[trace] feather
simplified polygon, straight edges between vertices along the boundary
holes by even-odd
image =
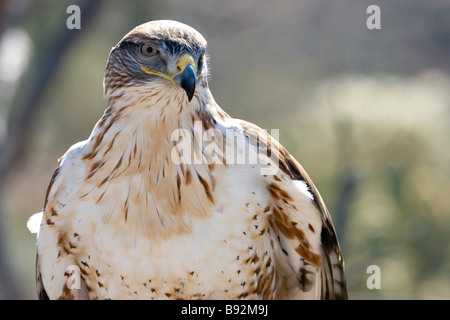
[[[39,233],[40,225],[42,220],[43,214],[43,212],[39,212],[34,214],[28,219],[27,224],[27,226],[28,230],[32,233]]]

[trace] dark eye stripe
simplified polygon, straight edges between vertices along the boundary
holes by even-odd
[[[197,68],[198,72],[202,72],[201,71],[203,67],[205,56],[205,52],[203,51],[200,56],[197,63]]]

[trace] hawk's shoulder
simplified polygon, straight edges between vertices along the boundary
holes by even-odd
[[[320,274],[320,280],[314,284],[319,287],[319,296],[324,299],[347,299],[346,283],[342,256],[335,229],[329,212],[320,194],[309,175],[294,157],[275,139],[268,132],[249,122],[234,119],[252,145],[257,148],[261,163],[278,168],[273,175],[264,175],[267,182],[267,187],[273,200],[271,220],[279,238],[281,251],[289,253],[286,247],[290,247],[293,254],[300,262],[291,261],[290,265],[297,265],[298,281],[300,285],[306,291],[316,280],[313,276],[317,270]]]

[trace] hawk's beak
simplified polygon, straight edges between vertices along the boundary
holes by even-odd
[[[173,75],[173,80],[186,91],[187,96],[189,101],[191,101],[195,91],[196,81],[196,65],[195,61],[191,55],[185,53],[178,59],[177,64],[177,68],[178,72]]]
[[[141,69],[148,74],[155,75],[161,77],[170,81],[178,85],[184,89],[188,97],[188,100],[191,101],[195,91],[196,81],[196,63],[192,56],[186,53],[184,53],[178,60],[176,64],[177,72],[171,75],[166,74],[158,71],[151,70],[141,65]]]

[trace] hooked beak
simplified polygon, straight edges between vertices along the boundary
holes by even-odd
[[[191,101],[195,91],[196,81],[196,77],[195,62],[189,54],[187,59],[183,59],[183,57],[188,54],[184,54],[177,62],[177,67],[180,71],[179,73],[175,74],[173,78],[175,82],[185,90],[189,101]]]
[[[177,68],[177,72],[171,75],[166,74],[161,72],[151,70],[141,65],[141,69],[148,74],[156,75],[168,80],[184,89],[187,95],[189,101],[191,101],[193,97],[195,91],[196,83],[196,65],[195,61],[191,55],[184,53],[178,60],[176,64]]]

